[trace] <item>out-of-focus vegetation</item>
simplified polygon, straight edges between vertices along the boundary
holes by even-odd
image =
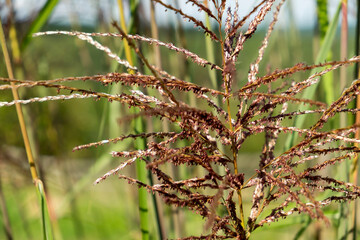
[[[45,127],[45,131],[38,129],[37,137],[41,144],[39,150],[41,154],[53,154],[57,151],[62,154],[85,157],[91,157],[98,150],[92,149],[86,151],[73,153],[68,151],[80,143],[97,141],[98,127],[104,105],[89,100],[75,100],[68,102],[35,103],[24,108],[31,108],[30,114],[36,122],[34,126]],[[23,60],[28,79],[53,79],[70,76],[81,76],[92,75],[109,72],[111,62],[104,53],[87,44],[81,46],[80,50],[77,44],[79,40],[66,36],[48,36],[35,39],[24,54]],[[271,48],[276,54],[269,55],[265,53],[265,61],[269,62],[268,66],[263,66],[262,72],[288,67],[300,62],[313,63],[313,49],[317,44],[313,30],[300,30],[294,34],[283,29],[275,32],[271,42]],[[16,120],[16,113],[10,108],[2,108],[0,114],[1,123],[0,130],[4,133],[0,137],[1,142],[21,146],[22,140],[15,131],[7,131],[18,128]],[[237,81],[241,84],[247,76],[246,66],[256,57],[258,47],[265,33],[259,31],[249,42],[244,52],[240,57],[239,65],[245,68],[239,75]],[[206,56],[205,47],[201,32],[187,28],[185,33],[186,39],[192,43],[188,48],[202,56]],[[174,69],[180,73],[183,67],[179,62],[171,61],[173,53],[169,52],[165,49],[161,49],[163,59],[170,59],[163,63],[165,69]],[[201,83],[209,86],[210,82],[206,83],[207,75],[206,69],[200,72],[197,68],[195,78],[193,78],[196,83]],[[170,30],[165,28],[160,30],[160,37],[163,41],[172,42],[177,41],[167,34]],[[27,89],[23,94],[24,98],[38,95],[37,90]],[[106,91],[105,87],[93,82],[93,88],[97,90]],[[46,28],[50,30],[71,29],[54,25]],[[12,92],[8,92],[7,95],[0,96],[0,100],[8,99]],[[119,47],[121,43],[111,39],[112,44]],[[336,50],[339,43],[338,36],[333,47]],[[339,55],[338,51],[334,51],[334,59],[338,59]],[[6,76],[5,68],[1,68],[1,75]],[[54,94],[56,90],[42,90]],[[96,31],[96,29],[84,29],[88,32]],[[354,43],[350,42],[348,46],[352,47]],[[195,74],[191,67],[190,73]],[[352,67],[347,70],[351,73]],[[104,41],[109,42],[109,38]]]
[[[95,148],[78,152],[72,152],[72,148],[78,145],[101,140],[109,136],[107,122],[102,133],[98,131],[104,116],[104,108],[108,108],[110,104],[104,100],[81,99],[61,102],[34,103],[23,107],[28,117],[27,123],[41,174],[44,180],[50,205],[55,211],[59,231],[62,239],[141,239],[141,234],[138,228],[139,222],[136,203],[137,193],[135,187],[123,183],[115,178],[104,182],[100,185],[93,186],[92,182],[105,172],[104,168],[96,169],[92,168],[101,154],[107,151],[108,146]],[[14,239],[39,239],[41,235],[38,202],[36,194],[33,190],[32,181],[29,173],[14,107],[1,107],[0,112],[0,178],[13,232]],[[22,63],[18,66],[24,70],[24,79],[34,80],[103,74],[111,71],[112,61],[104,53],[77,39],[67,36],[47,36],[32,39],[22,56]],[[272,37],[263,61],[268,64],[261,66],[260,73],[292,66],[298,62],[313,63],[319,44],[319,38],[313,29],[301,30],[292,25],[285,29],[276,29]],[[247,78],[249,64],[254,61],[258,53],[258,49],[265,34],[265,30],[260,30],[247,42],[238,62],[240,68],[245,67],[239,73],[236,80],[242,86]],[[266,230],[254,234],[253,239],[280,237],[288,239],[303,226],[306,219],[295,216],[280,224],[274,224]],[[185,29],[183,38],[189,43],[187,47],[201,56],[207,56],[202,32],[192,29]],[[164,69],[175,75],[181,75],[184,68],[183,63],[177,61],[174,54],[162,48],[161,55]],[[201,234],[203,223],[200,217],[187,211],[184,218],[187,234]],[[190,62],[189,74],[195,83],[211,87],[206,69],[199,70]],[[56,89],[21,89],[20,94],[23,99],[37,96],[56,95]],[[165,42],[178,43],[177,33],[173,26],[159,28],[159,39]],[[120,40],[107,38],[98,40],[116,52],[123,48]],[[261,150],[257,144],[247,144],[243,154],[249,159],[258,155]],[[95,28],[81,28],[85,32],[116,31],[106,22],[102,22]],[[73,28],[66,26],[48,25],[42,30],[80,30],[80,26]],[[97,91],[108,92],[108,88],[95,83],[86,82],[88,87]],[[339,38],[338,33],[333,48],[333,59],[339,59]],[[139,22],[141,35],[150,36],[149,26],[143,22]],[[73,193],[73,186],[77,185],[79,181],[92,171],[91,177],[86,178],[83,187]],[[119,126],[119,134],[133,133],[127,123]],[[239,166],[251,171],[257,167],[255,162],[249,161]],[[153,49],[145,44],[141,44],[142,49],[151,60]],[[0,76],[7,76],[3,58],[0,58]],[[303,239],[314,236],[317,226],[303,234]],[[133,144],[130,140],[117,145],[120,151]],[[11,99],[11,91],[0,94],[0,101]],[[156,226],[151,226],[151,238],[157,239]],[[105,167],[109,168],[119,165],[119,160],[113,160]],[[352,35],[354,31],[350,30],[349,53],[353,49]],[[245,204],[251,205],[251,196],[245,196]],[[170,217],[172,209],[165,207],[164,213]],[[174,222],[169,221],[166,227],[171,230]],[[130,168],[126,170],[131,176],[135,170]],[[0,239],[4,237],[4,230],[0,229]],[[307,73],[300,73],[296,77],[304,77]],[[81,87],[81,81],[72,85]],[[17,35],[22,36],[21,27]],[[174,238],[174,233],[170,232],[169,236]],[[332,235],[329,231],[323,235]],[[150,217],[154,218],[153,209]],[[257,142],[255,135],[253,143]],[[352,72],[351,66],[347,71]]]

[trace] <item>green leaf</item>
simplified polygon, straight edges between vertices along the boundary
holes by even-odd
[[[308,216],[307,215],[307,220],[304,224],[296,234],[294,238],[294,240],[296,240],[300,239],[300,237],[304,234],[306,230],[310,225],[312,221],[312,219]]]
[[[327,57],[334,39],[337,26],[339,18],[341,7],[341,3],[339,3],[339,5],[335,14],[326,33],[324,40],[322,44],[319,52],[316,59],[315,64],[320,63],[325,61]],[[302,98],[305,99],[313,99],[317,88],[319,84],[313,84],[313,85],[307,88],[304,92]],[[296,140],[297,136],[295,132],[288,136],[285,146],[287,150],[288,149],[293,145]],[[305,121],[306,116],[302,115],[295,117],[294,124],[294,126],[298,128],[302,127]],[[307,110],[307,106],[302,105],[299,107],[299,111],[302,111]],[[314,75],[317,70],[315,69],[310,72],[310,75]]]
[[[59,0],[48,0],[36,18],[32,23],[21,44],[21,51],[23,52],[26,48],[30,42],[32,38],[32,34],[38,32],[45,24],[48,20],[54,8],[57,4]]]
[[[44,191],[44,187],[42,182],[39,178],[37,181],[36,179],[36,189],[37,187],[39,197],[41,210],[42,220],[43,239],[45,240],[49,240],[53,239],[52,229],[52,225],[49,217],[48,210],[48,204],[46,198],[45,192]]]

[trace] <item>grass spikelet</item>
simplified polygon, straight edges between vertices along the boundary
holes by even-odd
[[[123,65],[131,71],[37,81],[23,81],[11,78],[0,78],[0,90],[38,87],[49,88],[68,93],[67,95],[37,97],[0,103],[0,107],[38,102],[79,98],[92,98],[118,102],[135,109],[116,121],[123,125],[132,121],[138,124],[133,132],[113,137],[105,137],[74,147],[74,151],[118,143],[127,140],[133,141],[134,145],[127,148],[109,152],[113,158],[120,159],[120,163],[95,180],[96,185],[113,175],[153,194],[160,196],[164,203],[175,207],[189,209],[204,219],[204,232],[196,236],[188,236],[181,239],[248,239],[265,225],[301,214],[319,222],[330,223],[324,208],[331,205],[356,200],[360,195],[360,187],[339,178],[331,172],[341,163],[347,163],[360,152],[360,140],[354,137],[359,128],[358,124],[335,128],[328,123],[342,113],[358,113],[360,109],[350,109],[349,104],[359,94],[360,79],[355,79],[338,98],[329,104],[321,102],[309,95],[300,95],[312,90],[324,75],[341,67],[360,62],[360,56],[335,61],[310,64],[299,63],[284,69],[269,70],[266,75],[261,75],[260,64],[264,64],[264,53],[269,47],[270,37],[285,1],[263,0],[241,18],[238,13],[241,6],[237,0],[233,9],[226,0],[186,1],[185,5],[193,7],[207,16],[206,22],[191,16],[178,7],[161,0],[151,1],[189,21],[211,38],[207,40],[208,50],[220,49],[217,60],[209,54],[209,60],[187,49],[145,36],[130,34],[115,22],[111,25],[120,33],[89,33],[56,31],[39,33],[34,36],[58,34],[74,36],[86,41]],[[186,57],[197,68],[208,67],[210,79],[199,79],[198,84],[189,82],[162,69],[158,59],[154,65],[145,53],[143,46],[152,44],[159,46],[181,58]],[[244,70],[244,66],[239,67],[239,57],[245,47],[245,42],[253,36],[268,14],[274,14],[253,63]],[[143,65],[132,64],[133,60],[124,61],[113,54],[108,47],[94,40],[95,37],[116,37],[123,41],[129,53],[131,48]],[[260,152],[259,157],[250,160],[257,162],[257,167],[250,174],[241,167],[241,163],[250,161],[243,155],[245,146],[255,138]],[[122,170],[135,162],[157,179],[155,183],[148,182],[144,171],[136,177],[125,175]],[[119,84],[123,85],[122,92],[111,94],[90,89],[86,84],[90,80],[103,87]],[[156,123],[165,119],[169,127],[161,129],[159,124],[147,132],[141,118],[154,119]],[[173,175],[168,172],[168,165],[174,168],[186,169],[186,174]],[[308,118],[305,127],[289,120],[296,117]],[[297,136],[290,145],[284,144],[283,136]],[[146,232],[142,232],[146,239],[149,235],[147,217],[144,213]],[[82,87],[74,87],[69,83],[84,80]],[[299,73],[310,72],[309,77],[293,78]],[[211,29],[210,20],[219,27],[216,33]],[[221,81],[222,87],[215,85],[217,77]],[[194,97],[195,104],[189,103],[189,96]],[[142,191],[141,199],[146,200],[146,192]],[[326,45],[320,55],[325,53]],[[245,200],[250,197],[250,204]]]

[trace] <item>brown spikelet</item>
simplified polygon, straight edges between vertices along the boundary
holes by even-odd
[[[50,31],[37,34],[33,36],[60,35],[74,36],[89,43],[123,66],[124,72],[113,72],[89,76],[60,78],[51,80],[24,80],[1,78],[0,92],[12,89],[46,88],[57,90],[59,95],[32,97],[19,100],[5,99],[0,102],[0,107],[38,102],[87,98],[102,99],[112,102],[118,102],[137,109],[136,113],[127,112],[116,121],[123,126],[137,118],[155,119],[155,127],[149,131],[132,133],[132,129],[114,138],[101,139],[75,147],[73,151],[102,146],[109,143],[117,144],[127,140],[147,139],[144,149],[135,149],[132,144],[125,150],[120,148],[110,153],[112,157],[120,161],[96,180],[97,184],[114,175],[127,182],[161,197],[164,203],[179,208],[189,209],[204,219],[204,232],[199,236],[189,236],[181,239],[235,239],[248,240],[254,231],[259,231],[263,226],[297,214],[304,214],[315,220],[329,222],[322,210],[331,204],[352,201],[360,197],[360,187],[338,178],[332,171],[341,163],[346,163],[359,154],[359,139],[353,137],[360,126],[355,124],[342,128],[333,127],[329,122],[340,113],[358,113],[360,109],[353,109],[348,105],[360,92],[360,79],[355,79],[332,104],[327,105],[315,99],[305,99],[300,96],[305,89],[321,81],[320,77],[336,69],[360,62],[359,56],[341,60],[310,65],[299,63],[284,69],[277,69],[262,76],[260,68],[267,50],[284,1],[262,0],[244,16],[240,16],[241,1],[235,1],[234,9],[228,0],[184,1],[185,6],[194,8],[210,18],[215,26],[208,27],[204,22],[168,1],[151,0],[159,5],[188,21],[211,37],[216,47],[216,59],[208,60],[197,53],[170,43],[140,35],[129,35],[114,22],[113,26],[118,33],[94,33],[59,31]],[[194,68],[210,67],[223,86],[219,89],[211,89],[208,78],[198,79],[195,84],[155,66],[146,54],[146,46],[152,44],[162,46],[163,50],[175,53],[181,60],[184,56],[194,63]],[[255,34],[266,15],[273,15],[266,34],[251,65],[245,68],[239,65],[238,57],[246,46],[245,42]],[[95,38],[111,37],[127,42],[143,65],[133,66]],[[155,182],[150,184],[123,174],[123,169],[136,161],[142,161]],[[94,85],[104,88],[114,85],[122,85],[121,92],[111,94],[94,89]],[[244,147],[249,143],[258,148],[258,157],[247,158],[243,152],[249,151]],[[294,126],[291,120],[298,116],[309,116],[309,121],[302,127]],[[284,146],[284,136],[298,136],[292,146]],[[256,169],[244,169],[240,163],[256,162]],[[307,73],[314,68],[319,71],[306,77],[293,78],[299,73]],[[169,169],[185,169],[186,174],[173,174]],[[83,85],[74,87],[74,81],[83,81]],[[163,120],[168,126],[161,129]],[[303,105],[309,108],[300,111]],[[195,101],[188,101],[192,96]],[[246,79],[239,78],[246,75]]]

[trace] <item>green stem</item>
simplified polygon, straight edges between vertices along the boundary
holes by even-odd
[[[359,37],[360,31],[360,0],[358,0],[357,3],[357,21],[356,25],[355,44],[355,54],[358,55],[360,54],[360,35]],[[359,155],[355,155],[352,162],[351,173],[351,179],[353,183],[353,184],[357,185],[358,183],[359,159]],[[357,218],[358,200],[354,200],[353,207],[353,211],[352,222],[353,226],[352,230],[353,232],[352,239],[355,240],[357,239]],[[359,65],[358,62],[355,66],[355,70],[354,73],[355,79],[360,77],[360,73],[359,69]],[[355,120],[355,124],[360,124],[360,114],[358,111],[356,114]],[[358,96],[357,95],[356,102],[356,108],[360,108],[360,97]],[[355,139],[360,139],[360,131],[358,128],[355,135]],[[359,144],[355,144],[355,146],[359,147]]]
[[[321,45],[320,49],[315,61],[315,64],[325,61],[331,48],[335,35],[341,8],[341,3],[340,3],[334,16],[327,31],[324,39],[322,44]],[[307,99],[313,99],[317,88],[318,84],[314,84],[306,89],[303,93],[302,98]],[[291,134],[290,134],[287,139],[285,144],[285,148],[288,149],[292,146],[293,146],[297,138],[297,134],[295,132]],[[306,116],[302,115],[304,116],[298,116],[296,117],[294,122],[294,126],[298,128],[301,128],[305,122]],[[307,106],[300,106],[298,110],[301,111],[307,110]],[[310,72],[310,75],[314,75],[317,70],[315,69]]]
[[[149,230],[149,218],[147,198],[147,193],[146,189],[141,187],[138,190],[140,218],[140,226],[142,234],[142,239],[146,240],[150,239]],[[144,183],[148,182],[148,178],[147,176],[148,172],[146,169],[146,163],[141,159],[137,159],[136,164],[136,172],[138,180]],[[120,23],[123,31],[126,35],[127,31],[125,20],[124,10],[122,0],[118,0],[119,11],[121,20]],[[135,133],[141,133],[145,132],[145,128],[143,120],[140,118],[136,118],[133,122],[134,126],[133,126]],[[124,38],[124,48],[126,57],[128,62],[132,65],[134,65],[134,60],[131,53],[131,49],[128,42],[126,38]],[[135,146],[138,149],[146,149],[146,140],[141,138],[142,139],[136,139]],[[138,4],[133,1],[131,3],[131,10],[132,18],[136,16],[136,8],[133,4]],[[133,113],[136,114],[138,113],[138,110],[134,108]]]
[[[348,35],[347,6],[347,0],[341,0],[341,13],[342,17],[341,22],[341,31],[340,52],[340,58],[344,60],[347,56]],[[347,203],[342,203],[340,209],[341,214],[339,220],[339,230],[340,234],[338,237],[342,239],[347,239],[351,232],[349,228],[350,218],[349,220],[350,214],[350,207]],[[346,68],[342,67],[340,69],[340,91],[343,91],[346,87],[347,83],[347,77]],[[348,164],[343,164],[343,170],[342,168],[343,177],[347,182],[351,176],[351,171]],[[346,127],[347,123],[347,114],[340,114],[340,128]]]
[[[13,232],[11,226],[9,215],[7,209],[5,197],[3,191],[2,184],[2,180],[0,175],[0,207],[2,215],[3,221],[3,226],[7,240],[12,240],[13,238]]]

